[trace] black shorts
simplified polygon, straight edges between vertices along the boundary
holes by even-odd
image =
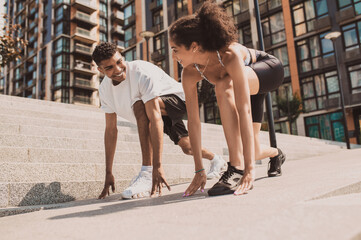
[[[253,123],[254,122],[262,123],[263,111],[264,107],[263,106],[265,97],[267,93],[275,90],[283,83],[284,77],[284,71],[283,66],[280,60],[273,56],[262,51],[258,51],[259,55],[257,57],[257,61],[249,65],[255,72],[259,80],[259,92],[255,95],[251,95],[251,107]]]
[[[165,109],[168,115],[166,116],[162,116],[163,122],[163,130],[165,134],[167,134],[174,143],[177,144],[181,138],[188,136],[188,132],[186,129],[182,119],[186,113],[186,106],[184,101],[174,94],[160,96],[165,105]]]

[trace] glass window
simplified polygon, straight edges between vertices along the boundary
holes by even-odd
[[[54,74],[53,79],[53,86],[56,87],[68,87],[69,85],[69,73],[64,71],[57,72],[59,73]]]
[[[124,25],[128,25],[129,23],[129,18],[135,14],[135,4],[133,3],[131,4],[124,9]]]
[[[65,54],[57,56],[54,59],[54,70],[63,69],[61,68],[65,69],[69,69],[70,68],[69,63],[70,62],[69,55]]]
[[[360,48],[361,42],[361,21],[359,21],[359,22],[346,25],[341,28],[342,30],[343,38],[346,50],[347,52],[356,48]]]
[[[349,79],[350,77],[352,92],[353,93],[361,92],[361,64],[357,64],[359,65],[356,65],[348,67]]]
[[[306,112],[308,112],[316,110],[320,110],[325,108],[325,100],[339,97],[339,83],[338,78],[337,71],[325,72],[327,73],[315,75],[311,77],[301,79],[301,87],[302,93],[301,91],[303,102],[304,100],[304,105]]]
[[[107,16],[108,11],[107,10],[107,5],[104,3],[100,2],[100,11],[105,15],[103,16]]]
[[[60,36],[58,35],[64,34],[69,35],[70,31],[69,30],[69,24],[67,22],[63,23],[65,22],[60,22],[55,25],[55,36]]]
[[[271,38],[271,42],[272,44],[276,44],[278,43],[286,40],[284,22],[283,18],[283,14],[284,13],[280,12],[262,20],[263,29],[263,33],[264,37],[266,37],[270,36]]]
[[[289,62],[288,55],[287,46],[283,46],[285,47],[278,48],[274,50],[273,51],[273,55],[279,59],[282,63],[284,68],[284,77],[289,77],[290,75]]]
[[[299,36],[312,31],[315,30],[315,22],[317,19],[328,15],[328,11],[327,2],[326,0],[308,0],[303,3],[298,4],[292,7],[294,25],[295,31],[294,30],[295,36]]]
[[[238,29],[239,39],[239,43],[248,47],[253,47],[252,42],[252,36],[251,32],[250,25],[248,25],[243,27],[242,27]]]
[[[107,28],[107,20],[104,18],[100,17],[100,26],[101,26],[105,28]]]
[[[137,59],[136,54],[136,48],[133,48],[124,53],[125,59],[127,61],[132,61]]]
[[[324,38],[327,33],[322,33],[324,34],[317,35],[301,41],[296,42],[297,50],[297,57],[300,64],[298,64],[300,73],[307,72],[318,69],[323,66],[323,61],[329,61],[329,57],[333,58],[334,52],[332,41]]]
[[[338,6],[340,10],[352,7],[355,11],[356,16],[357,15],[361,14],[361,1],[359,0],[338,0]]]
[[[107,38],[107,34],[102,32],[99,33],[100,41],[103,42],[107,42],[108,41]]]
[[[66,38],[59,38],[59,39],[55,41],[54,46],[54,54],[57,54],[63,52],[70,52],[70,39]]]

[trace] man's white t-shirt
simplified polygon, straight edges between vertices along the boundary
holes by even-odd
[[[101,109],[106,113],[115,113],[119,116],[131,122],[136,124],[135,116],[132,108],[134,103],[139,100],[141,100],[145,103],[150,100],[163,95],[174,94],[184,101],[185,98],[181,83],[178,82],[165,73],[162,69],[149,62],[138,60],[130,62],[126,62],[126,79],[118,85],[114,86],[111,79],[107,77],[104,78],[99,88],[99,94],[101,102]]]

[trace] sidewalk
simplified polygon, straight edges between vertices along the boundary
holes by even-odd
[[[120,195],[114,195],[104,200],[89,200],[49,206],[56,208],[0,218],[0,238],[8,240],[19,239],[131,239],[317,239],[361,239],[361,149],[356,149],[294,161],[286,161],[283,167],[283,177],[267,178],[267,165],[257,166],[257,179],[254,185],[254,189],[247,195],[236,197],[232,195],[216,197],[208,197],[206,193],[199,192],[195,195],[184,199],[182,195],[188,184],[172,186],[172,192],[164,191],[165,195],[159,198],[124,201],[118,199]],[[209,181],[205,188],[210,188],[216,181]]]

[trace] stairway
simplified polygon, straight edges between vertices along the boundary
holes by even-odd
[[[105,163],[104,145],[103,140],[105,124],[104,113],[98,108],[94,107],[66,104],[2,95],[0,93],[0,207],[23,206],[57,203],[83,199],[95,198],[100,194],[104,183]],[[141,165],[141,155],[136,126],[118,117],[118,137],[117,148],[114,161],[113,173],[116,179],[116,193],[120,193],[138,172]],[[306,137],[277,134],[278,144],[287,155],[288,160],[295,160],[315,155],[320,155],[332,152],[343,151],[342,147],[320,140]],[[167,179],[170,184],[186,183],[192,179],[194,169],[192,157],[184,154],[166,135],[164,139],[163,164]],[[223,155],[228,161],[228,153],[222,127],[218,125],[202,124],[202,143],[204,147],[215,153]],[[268,132],[261,132],[261,142],[268,145]],[[206,167],[210,167],[208,161],[204,161]],[[268,159],[262,162],[267,163]]]

